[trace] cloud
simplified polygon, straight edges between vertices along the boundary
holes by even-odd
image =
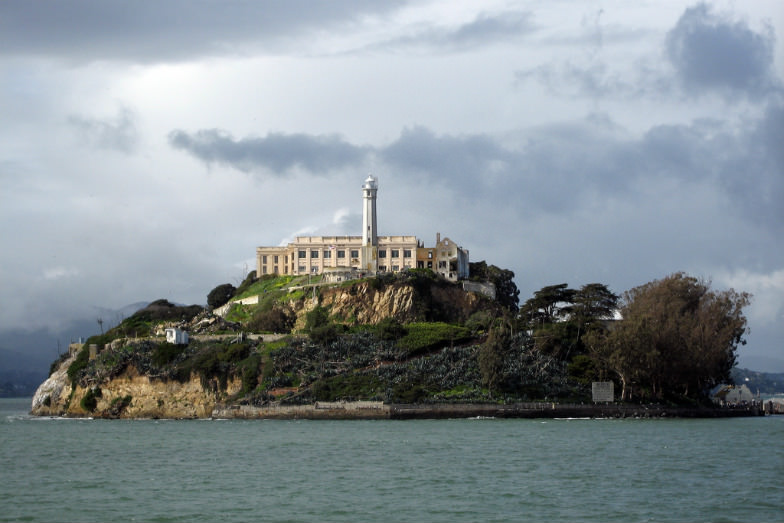
[[[294,0],[283,2],[224,2],[176,0],[140,0],[129,3],[94,0],[42,3],[19,0],[0,1],[0,54],[52,56],[79,63],[101,60],[118,60],[148,63],[185,60],[205,56],[241,55],[260,49],[271,51],[292,42],[302,43],[301,35],[306,32],[321,31],[355,21],[369,15],[381,14],[399,8],[401,3],[397,1],[379,2],[372,0],[340,0],[325,2],[306,0]]]
[[[458,135],[438,134],[423,126],[404,129],[398,138],[386,145],[370,147],[352,144],[335,135],[324,136],[271,134],[264,138],[233,139],[226,132],[204,129],[191,135],[182,131],[172,131],[169,136],[171,146],[188,152],[208,164],[219,163],[245,172],[268,170],[281,177],[296,167],[313,176],[353,167],[368,159],[378,162],[383,170],[416,183],[423,181],[442,186],[465,202],[487,197],[500,204],[520,203],[518,212],[524,215],[540,212],[558,213],[579,207],[595,196],[627,198],[649,182],[675,182],[683,191],[691,184],[713,183],[727,200],[738,203],[730,212],[739,213],[768,230],[783,232],[784,212],[780,203],[784,198],[784,163],[779,145],[784,138],[783,107],[772,104],[759,120],[751,120],[739,131],[730,122],[719,119],[698,119],[689,124],[655,125],[636,139],[605,115],[593,114],[583,119],[527,129],[508,139],[482,133]]]
[[[116,118],[104,119],[88,118],[75,115],[68,116],[68,123],[77,133],[82,140],[89,144],[98,148],[115,150],[129,154],[135,150],[138,140],[138,134],[135,122],[136,118],[134,112],[127,108],[121,107]]]
[[[703,96],[708,92],[719,92],[727,95],[740,94],[753,98],[782,92],[782,84],[774,69],[773,55],[775,36],[772,26],[766,25],[762,32],[755,32],[745,22],[734,20],[730,14],[716,15],[710,6],[701,3],[685,10],[673,29],[668,32],[664,47],[664,53],[672,69],[660,67],[657,56],[651,53],[638,55],[630,71],[625,70],[608,55],[605,43],[627,44],[633,39],[629,31],[620,31],[608,40],[598,20],[582,38],[586,44],[582,49],[582,54],[520,70],[515,73],[515,80],[519,82],[538,81],[552,93],[563,97],[586,96],[595,99],[615,100],[619,99],[634,100],[644,97],[650,99],[665,99],[674,95],[685,95],[690,98]],[[635,35],[639,39],[644,33]]]
[[[723,272],[717,275],[718,282],[740,291],[750,292],[753,296],[753,300],[749,310],[749,318],[763,325],[772,324],[780,326],[784,320],[784,267],[767,273],[762,273],[741,269],[731,272]]]
[[[323,174],[337,168],[349,166],[360,161],[366,154],[363,147],[351,145],[337,135],[317,136],[302,134],[291,134],[271,133],[263,138],[250,137],[237,140],[223,130],[209,129],[190,134],[181,130],[172,130],[168,136],[169,144],[176,149],[183,150],[209,165],[215,163],[229,166],[244,172],[267,170],[281,177],[296,167],[301,167],[313,174]]]
[[[532,32],[535,28],[533,21],[533,15],[529,12],[511,11],[494,14],[482,13],[469,22],[450,29],[440,29],[432,28],[412,38],[409,43],[428,44],[438,48],[453,50],[465,50],[500,42],[506,42],[517,39]]]
[[[508,43],[530,34],[536,30],[532,13],[527,11],[506,11],[498,13],[479,13],[470,21],[454,25],[436,25],[430,21],[416,25],[405,34],[377,42],[363,48],[363,51],[374,50],[409,51],[414,50],[452,52],[462,52],[500,43]]]
[[[44,270],[43,276],[45,280],[55,280],[63,278],[68,278],[78,276],[80,272],[77,268],[68,268],[60,266]]]
[[[774,32],[770,25],[761,33],[754,32],[745,22],[733,20],[731,16],[715,14],[709,5],[701,3],[686,9],[674,28],[668,33],[666,43],[666,55],[675,69],[679,80],[686,89],[692,92],[700,92],[705,89],[745,94],[749,96],[764,95],[779,87],[773,71]]]

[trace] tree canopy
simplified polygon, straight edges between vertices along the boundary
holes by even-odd
[[[623,319],[602,339],[594,340],[594,351],[599,363],[617,375],[622,383],[622,399],[640,398],[661,400],[670,397],[685,397],[703,394],[711,387],[730,378],[729,373],[736,361],[736,352],[739,345],[745,344],[744,336],[747,332],[747,321],[741,310],[750,303],[751,295],[731,289],[719,292],[711,290],[709,282],[681,273],[676,273],[664,278],[636,287],[624,293],[620,310]]]
[[[236,290],[232,284],[227,283],[216,286],[208,295],[207,300],[208,306],[212,308],[217,308],[227,303],[233,296]]]
[[[502,269],[494,265],[489,265],[484,261],[469,263],[469,270],[472,280],[489,282],[494,284],[496,291],[496,301],[504,307],[513,312],[518,311],[519,297],[519,290],[514,282],[514,272],[507,269]]]

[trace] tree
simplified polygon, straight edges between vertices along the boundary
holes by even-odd
[[[718,292],[710,290],[710,283],[681,273],[676,273],[661,280],[653,281],[625,292],[620,310],[623,318],[602,342],[595,340],[594,350],[600,362],[616,374],[622,383],[622,398],[631,399],[633,393],[643,399],[662,399],[666,397],[694,397],[702,395],[711,387],[729,378],[729,373],[736,360],[736,352],[739,345],[745,344],[744,336],[747,332],[747,321],[741,310],[750,303],[751,295],[730,290]]]
[[[470,279],[477,281],[484,281],[493,283],[496,289],[496,301],[501,305],[513,312],[518,311],[519,297],[519,290],[514,282],[514,272],[510,270],[500,268],[493,265],[488,266],[485,261],[469,263]]]
[[[534,293],[534,296],[525,302],[520,310],[525,321],[527,321],[530,327],[554,322],[561,318],[565,318],[571,310],[572,299],[575,294],[574,289],[569,289],[567,283],[563,283],[544,287]]]
[[[487,387],[490,393],[501,390],[502,386],[506,380],[504,370],[505,364],[510,348],[510,338],[508,331],[504,325],[493,327],[487,339],[480,348],[478,355],[478,362],[483,384]]]
[[[597,283],[585,284],[578,290],[574,292],[573,296],[572,315],[581,327],[585,329],[603,320],[607,320],[612,319],[618,306],[619,296],[611,292],[606,285]]]
[[[216,286],[207,296],[207,304],[213,309],[221,306],[227,303],[233,296],[236,290],[233,284],[227,283]]]

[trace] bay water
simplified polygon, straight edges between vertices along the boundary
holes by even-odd
[[[563,420],[481,419],[387,421],[229,420],[100,420],[29,417],[30,399],[0,399],[0,521],[622,521],[784,521],[784,416],[727,419]]]

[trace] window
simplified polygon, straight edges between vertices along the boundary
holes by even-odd
[[[323,253],[323,258],[326,259],[330,259],[331,257],[331,250],[327,249],[325,249]]]
[[[441,269],[445,269],[447,265],[446,262],[447,261],[439,261],[438,264],[438,268]]]
[[[391,258],[399,258],[399,250],[397,249],[392,249],[391,252]]]
[[[319,258],[319,251],[317,250],[311,250],[311,258]]]
[[[428,269],[432,269],[433,268],[433,264],[432,261],[428,261],[427,263],[427,267]]]
[[[273,256],[273,260],[275,264],[278,264],[279,262],[279,257],[280,256],[277,255]]]
[[[400,270],[398,265],[392,265],[392,272],[398,272]]]
[[[384,249],[380,249],[378,252],[378,257],[381,258],[386,258],[386,250]]]
[[[267,274],[267,268],[266,266],[262,266],[262,274]]]
[[[338,250],[337,253],[337,258],[345,258],[345,250]]]
[[[313,266],[312,268],[311,266],[311,273],[313,274],[317,274],[318,272],[318,268],[317,266]]]
[[[262,257],[262,264],[266,265],[267,263],[267,257],[268,256],[264,255]]]
[[[432,259],[433,255],[433,252],[432,251],[428,251],[427,255],[428,259]],[[429,265],[432,267],[432,264]]]
[[[351,258],[359,258],[359,250],[351,250],[350,252]]]
[[[406,258],[411,258],[412,256],[412,250],[408,249],[404,249],[403,253],[405,259]]]
[[[304,250],[299,250],[298,253],[298,258],[302,259],[306,258],[306,251]]]
[[[378,268],[379,272],[386,272],[386,266],[379,266]]]
[[[305,273],[306,269],[305,270],[305,266],[300,265],[298,268],[298,273]]]

